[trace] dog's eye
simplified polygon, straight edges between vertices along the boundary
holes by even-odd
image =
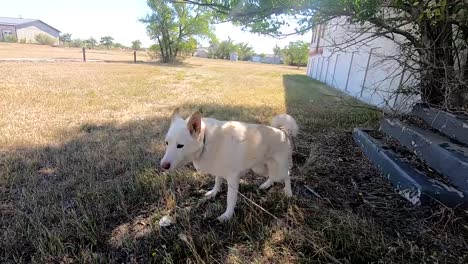
[[[168,142],[166,140],[165,144],[168,145]]]
[[[185,146],[181,144],[177,144],[177,148],[181,148]]]

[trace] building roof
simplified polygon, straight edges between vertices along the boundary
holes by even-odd
[[[16,18],[4,17],[0,17],[0,24],[7,25],[11,25],[16,26],[37,21],[42,23],[59,32],[61,31],[57,29],[38,19],[32,19]]]

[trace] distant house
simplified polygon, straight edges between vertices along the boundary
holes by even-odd
[[[267,54],[269,55],[265,55],[265,56],[262,60],[263,63],[272,64],[281,64],[282,62],[281,58],[278,56],[271,54]]]
[[[35,36],[40,33],[45,34],[57,41],[53,45],[59,45],[59,37],[60,31],[57,29],[47,24],[40,20],[36,19],[11,18],[7,17],[0,17],[0,41],[14,41],[28,43],[36,43]]]
[[[194,54],[194,56],[204,58],[208,58],[208,53],[209,55],[208,48],[206,48],[200,47],[199,49],[198,47]]]
[[[282,60],[280,56],[278,56],[271,54],[270,54],[263,56],[255,55],[251,57],[251,61],[253,62],[257,62],[271,64],[281,64],[282,62]]]
[[[238,53],[236,52],[231,52],[230,55],[230,60],[233,61],[238,61]]]
[[[262,61],[262,57],[258,55],[254,55],[251,57],[251,61],[254,62],[261,62]]]

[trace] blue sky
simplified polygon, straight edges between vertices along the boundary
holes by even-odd
[[[63,32],[71,33],[73,38],[86,38],[93,37],[98,39],[102,36],[109,35],[113,37],[118,42],[129,46],[131,41],[138,39],[142,42],[145,47],[155,43],[146,35],[145,25],[137,20],[150,12],[145,0],[54,0],[5,0],[1,5],[0,16],[11,17],[19,17],[40,19]],[[295,36],[280,40],[270,37],[253,34],[243,31],[238,27],[234,26],[230,23],[215,25],[215,32],[219,40],[224,40],[229,37],[237,42],[249,42],[257,53],[272,53],[273,47],[277,44],[282,47],[291,41],[301,39],[306,41],[310,41],[311,33],[301,36]]]

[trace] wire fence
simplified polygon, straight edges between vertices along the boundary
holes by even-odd
[[[146,62],[150,61],[154,58],[151,58],[146,50],[117,49],[95,48],[76,48],[60,46],[58,47],[53,47],[44,45],[9,43],[0,43],[0,61],[70,61],[93,62],[97,62],[101,61],[106,62],[128,62],[126,63]]]

